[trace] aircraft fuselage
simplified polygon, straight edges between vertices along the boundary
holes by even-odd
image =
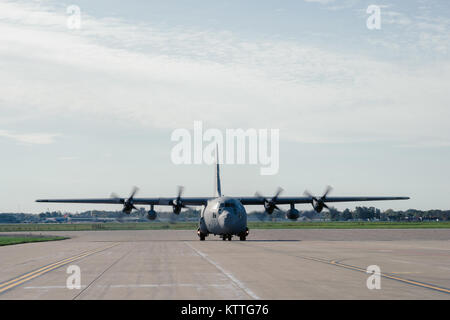
[[[206,236],[209,234],[219,235],[223,237],[229,237],[236,235],[245,238],[248,233],[247,222],[247,214],[245,208],[238,199],[228,197],[219,197],[208,201],[201,214],[199,231],[199,235],[202,234]]]

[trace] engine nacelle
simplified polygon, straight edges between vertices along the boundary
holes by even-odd
[[[181,211],[182,207],[180,206],[173,206],[173,213],[177,215],[179,215]]]
[[[124,213],[128,215],[131,213],[132,209],[133,208],[126,208],[124,207],[122,211]]]
[[[132,212],[133,208],[133,203],[128,200],[126,201],[125,202],[123,206],[122,212],[128,215]]]
[[[324,206],[324,203],[321,201],[317,201],[313,200],[312,205],[314,210],[318,213],[319,213],[323,210]]]
[[[286,213],[286,218],[292,220],[296,220],[300,217],[300,213],[297,209],[293,208],[291,209],[289,209]]]
[[[150,220],[155,220],[157,217],[157,212],[155,210],[151,210],[149,211],[148,211],[147,215],[147,219]]]
[[[274,204],[270,202],[266,202],[264,205],[265,210],[268,214],[272,214],[274,212],[275,206]]]

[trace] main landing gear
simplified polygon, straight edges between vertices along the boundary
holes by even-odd
[[[246,230],[243,234],[238,235],[240,236],[240,241],[246,241],[246,237],[247,237],[249,233],[249,229],[247,227]]]
[[[246,241],[246,239],[249,233],[249,229],[247,227],[245,231],[238,234],[240,242],[241,241]],[[197,231],[200,241],[204,241],[208,234],[202,233],[199,228]],[[225,240],[231,241],[233,236],[232,234],[227,234],[223,235],[220,235],[223,241],[227,241]],[[218,234],[214,234],[215,236]]]
[[[246,241],[246,239],[249,233],[249,229],[247,227],[246,230],[243,232],[239,234],[238,234],[240,241]],[[232,235],[222,235],[222,240],[225,241],[227,240],[230,241],[232,240]]]
[[[199,228],[197,231],[197,233],[200,239],[200,241],[205,241],[205,239],[207,235],[201,232]]]
[[[232,240],[232,235],[223,235],[222,238],[223,241],[227,240],[230,241]]]
[[[227,241],[225,240],[231,241],[232,239],[232,235],[223,235],[222,238],[223,241]],[[245,241],[246,239],[246,235],[240,235],[239,237],[240,241]]]

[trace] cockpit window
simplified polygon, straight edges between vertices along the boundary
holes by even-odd
[[[221,203],[220,206],[221,210],[223,208],[232,208],[236,207],[234,205],[234,203],[230,202],[224,202],[226,203]]]

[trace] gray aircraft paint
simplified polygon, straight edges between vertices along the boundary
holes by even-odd
[[[221,187],[219,155],[218,148],[216,144],[215,186],[215,193],[217,197],[208,201],[207,204],[201,214],[201,220],[199,228],[200,233],[205,236],[209,234],[228,236],[237,235],[246,238],[247,224],[247,213],[244,207],[240,201],[234,198],[222,196]]]
[[[201,219],[203,219],[203,224],[200,225],[200,232],[205,234],[224,235],[244,235],[247,229],[247,213],[244,207],[237,199],[228,197],[221,197],[208,201],[208,204],[202,212]]]

